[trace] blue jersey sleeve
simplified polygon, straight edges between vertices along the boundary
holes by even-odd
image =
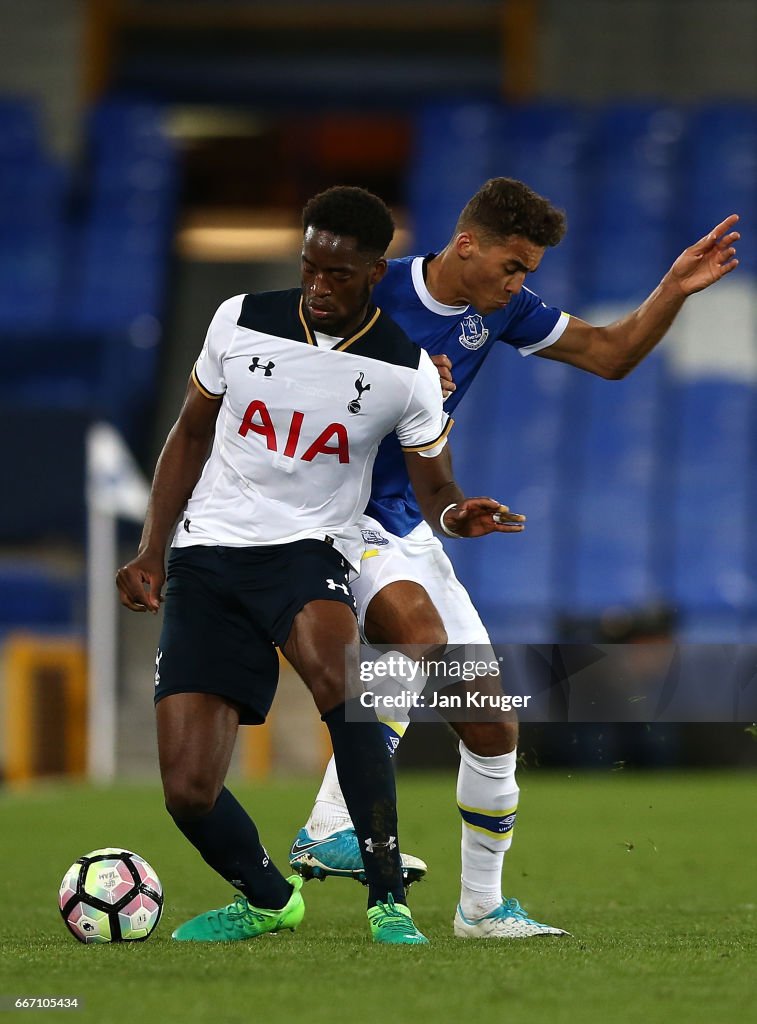
[[[524,286],[504,310],[504,315],[495,336],[515,348],[524,356],[545,348],[557,341],[567,326],[570,317],[558,308],[547,306],[538,295]]]

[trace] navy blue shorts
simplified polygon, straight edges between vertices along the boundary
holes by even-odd
[[[296,614],[311,601],[321,599],[340,601],[356,611],[348,580],[349,567],[344,558],[325,541],[305,540],[282,545],[243,548],[196,546],[172,549],[169,555],[162,630],[156,660],[154,702],[174,693],[199,692],[221,695],[239,707],[241,724],[258,724],[264,722],[277,689],[279,665],[276,648],[286,643]]]

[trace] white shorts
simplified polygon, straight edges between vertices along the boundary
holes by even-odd
[[[360,628],[364,627],[366,610],[373,597],[386,586],[396,581],[411,581],[419,584],[427,591],[443,622],[450,644],[490,645],[489,636],[466,590],[456,577],[451,563],[442,545],[427,523],[421,523],[404,538],[388,533],[376,520],[363,515],[358,524],[363,534],[365,549],[361,563],[359,577],[350,583],[356,601]]]

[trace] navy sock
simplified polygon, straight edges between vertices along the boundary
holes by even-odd
[[[208,814],[192,819],[180,819],[171,814],[178,828],[197,849],[208,864],[247,898],[252,905],[265,909],[279,909],[287,903],[292,893],[292,887],[274,865],[260,841],[258,831],[251,818],[230,792],[224,786],[213,808]]]
[[[390,892],[398,903],[406,903],[402,874],[397,828],[396,794],[393,770],[382,727],[379,722],[345,721],[348,704],[342,704],[321,716],[330,732],[338,778],[359,842],[369,890],[368,906],[372,908],[379,900],[385,902]]]

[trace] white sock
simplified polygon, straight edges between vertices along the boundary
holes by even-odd
[[[327,765],[323,780],[314,805],[305,827],[310,836],[315,839],[322,839],[340,830],[353,827],[350,815],[347,809],[338,779],[333,754]]]
[[[502,903],[501,879],[504,855],[511,845],[519,792],[515,778],[517,751],[491,757],[475,755],[461,741],[459,747],[461,759],[457,788],[457,800],[462,819],[461,859],[462,863],[460,906],[465,916],[473,919],[483,917]]]
[[[323,839],[338,831],[354,827],[344,799],[338,779],[333,754],[328,763],[321,786],[305,827],[312,839]],[[387,720],[381,722],[385,735],[385,739],[391,755],[396,751],[409,723],[394,720],[390,724]]]

